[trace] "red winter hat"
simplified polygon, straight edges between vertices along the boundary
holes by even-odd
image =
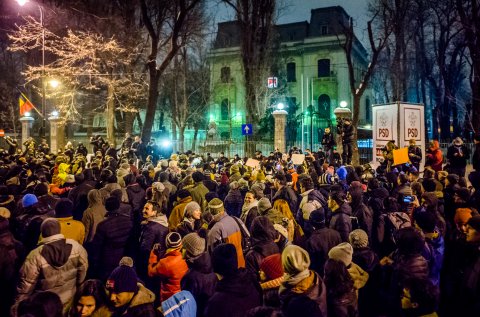
[[[262,262],[260,266],[260,270],[264,272],[267,278],[267,280],[273,280],[283,276],[284,272],[282,265],[281,259],[281,255],[282,254],[278,253],[266,257]]]

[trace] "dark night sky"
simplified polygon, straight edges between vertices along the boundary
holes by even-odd
[[[363,34],[366,29],[367,17],[367,9],[369,0],[279,0],[286,3],[286,7],[280,15],[278,22],[281,24],[309,20],[310,18],[310,10],[316,8],[341,5],[349,15],[353,17],[356,28],[356,34],[363,43]],[[226,6],[222,4],[218,5],[218,0],[210,0],[210,12],[213,16],[216,23],[228,20],[232,20],[234,17],[232,10],[226,8]]]

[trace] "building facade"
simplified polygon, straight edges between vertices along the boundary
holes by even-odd
[[[297,144],[318,143],[326,126],[336,126],[333,110],[343,104],[350,108],[353,100],[350,90],[348,69],[345,53],[341,45],[344,41],[343,28],[349,24],[349,16],[341,6],[313,9],[309,21],[279,25],[275,25],[275,35],[278,73],[271,75],[278,87],[272,89],[272,96],[264,101],[264,113],[270,113],[266,110],[281,102],[286,106],[285,110],[295,115],[290,117],[290,123],[295,120],[294,124],[289,124],[290,135],[294,137]],[[209,116],[210,121],[214,121],[218,127],[221,139],[241,137],[241,124],[245,123],[245,92],[240,54],[240,31],[236,21],[219,23],[217,36],[209,57],[211,72],[212,95]],[[357,84],[368,65],[367,52],[359,41],[355,40],[353,46],[353,59]],[[372,94],[368,88],[362,97],[360,113],[360,125],[368,126],[371,121],[371,108]],[[265,85],[269,84],[268,78],[265,78]]]

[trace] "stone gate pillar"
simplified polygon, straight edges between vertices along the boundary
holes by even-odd
[[[65,144],[64,130],[64,126],[62,122],[61,123],[62,119],[57,116],[50,116],[48,119],[50,123],[50,147],[51,153],[57,153],[59,149],[63,149]]]
[[[286,151],[286,136],[285,132],[286,128],[286,122],[287,112],[284,110],[276,110],[271,114],[273,114],[274,120],[274,145],[275,149],[278,149],[281,153],[285,153]]]
[[[21,118],[20,119],[22,127],[21,142],[20,147],[21,149],[24,143],[31,135],[32,123],[33,125],[34,118],[30,116],[25,116]]]

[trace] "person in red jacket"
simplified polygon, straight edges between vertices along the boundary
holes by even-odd
[[[429,143],[428,151],[427,149],[425,166],[429,166],[434,170],[437,172],[442,170],[443,156],[442,152],[440,148],[438,140],[434,140]]]
[[[187,272],[188,270],[188,266],[182,256],[181,250],[182,246],[182,238],[178,232],[170,232],[166,238],[166,244],[167,250],[165,256],[159,260],[155,245],[151,252],[148,267],[148,274],[150,277],[159,276],[161,281],[160,292],[160,302],[165,301],[173,295],[181,291],[180,281]]]

